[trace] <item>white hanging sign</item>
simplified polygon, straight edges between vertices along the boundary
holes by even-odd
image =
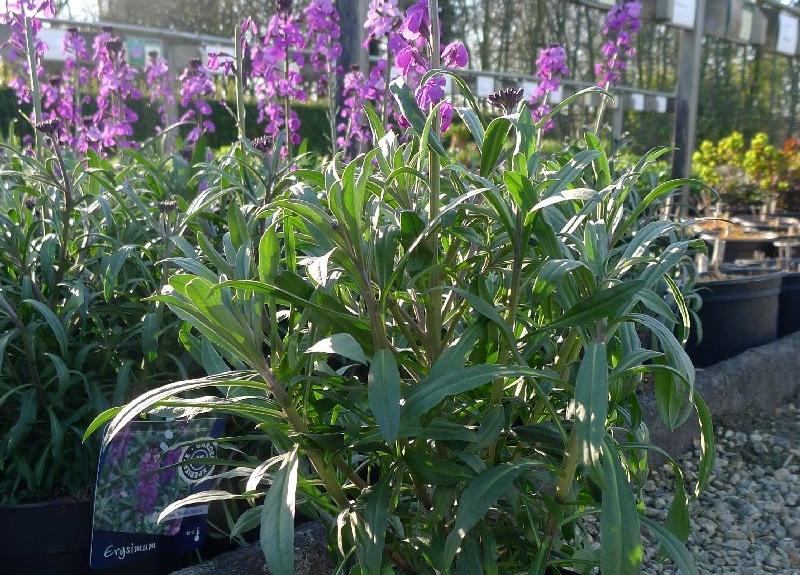
[[[791,56],[795,55],[797,51],[798,37],[798,18],[783,10],[779,15],[778,28],[778,36],[776,50],[779,53]]]
[[[667,98],[664,96],[656,96],[656,106],[657,112],[662,114],[667,112],[667,108],[668,102]]]
[[[638,93],[632,93],[631,96],[631,104],[633,110],[639,112],[644,111],[645,107],[645,98],[644,94]]]
[[[550,91],[548,97],[548,101],[552,104],[557,104],[564,100],[563,87],[559,86],[556,90]]]
[[[673,25],[693,29],[695,26],[696,18],[697,0],[673,0],[673,9],[671,21]]]
[[[531,81],[524,81],[522,87],[525,100],[530,100],[534,93],[538,87],[538,83]]]
[[[444,76],[443,74],[445,85],[444,83],[444,88],[445,94],[450,95],[452,95],[453,91],[453,86],[452,77],[449,75],[445,74]]]
[[[741,24],[738,37],[741,42],[749,42],[752,36],[753,22],[753,11],[748,9],[743,9],[741,15]]]
[[[494,84],[494,78],[490,76],[477,76],[477,95],[480,97],[486,97],[495,91]]]
[[[43,41],[46,45],[44,57],[45,61],[54,61],[61,62],[65,61],[66,56],[63,50],[63,41],[66,33],[64,29],[56,28],[42,28],[38,35],[39,39]]]
[[[208,66],[209,61],[211,54],[222,53],[232,56],[234,51],[232,47],[220,45],[203,45],[203,65]],[[214,70],[210,71],[214,74],[223,74],[223,68],[219,67]],[[229,58],[220,58],[220,62],[223,62]]]

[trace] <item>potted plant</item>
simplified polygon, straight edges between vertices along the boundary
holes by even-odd
[[[440,138],[440,102],[423,111],[410,87],[400,78],[390,88],[410,129],[402,142],[368,109],[376,147],[348,161],[337,156],[321,166],[284,172],[257,205],[239,191],[225,198],[240,227],[228,251],[258,256],[256,267],[241,261],[233,274],[214,272],[209,258],[198,253],[155,299],[166,304],[186,322],[194,342],[203,341],[213,349],[221,372],[152,389],[114,413],[100,415],[91,428],[111,421],[103,441],[111,441],[127,423],[162,404],[196,406],[196,396],[211,394],[222,409],[253,424],[245,440],[268,446],[271,453],[231,492],[211,492],[172,504],[162,514],[199,501],[240,498],[253,504],[234,526],[237,533],[260,524],[261,544],[271,573],[289,575],[294,570],[293,520],[297,511],[328,524],[332,551],[341,570],[364,573],[487,572],[501,562],[515,571],[538,573],[599,567],[605,575],[639,572],[644,528],[657,538],[685,574],[697,572],[682,542],[688,535],[688,495],[680,467],[672,458],[677,490],[666,525],[650,519],[637,508],[637,495],[646,477],[646,441],[636,393],[645,372],[652,372],[661,417],[671,428],[683,422],[692,408],[698,411],[705,440],[694,496],[704,487],[713,468],[713,434],[707,409],[693,386],[694,369],[675,334],[686,335],[690,318],[677,273],[696,241],[678,237],[683,224],[660,218],[661,202],[685,182],[663,182],[641,195],[633,192],[642,171],[669,151],[656,149],[617,178],[603,142],[589,131],[581,144],[550,159],[539,154],[540,134],[550,119],[576,98],[603,91],[594,88],[564,100],[536,121],[518,95],[508,94],[502,115],[488,123],[468,89],[463,94],[471,106],[459,111],[480,147],[480,167],[475,171],[452,161]],[[423,82],[439,76],[436,5],[414,4],[416,26],[430,26],[419,36],[435,58]],[[232,150],[240,162],[220,161],[224,167],[207,184],[236,181],[247,142]],[[599,525],[601,548],[595,549],[584,535],[588,520]],[[648,349],[643,346],[637,330],[653,333]]]

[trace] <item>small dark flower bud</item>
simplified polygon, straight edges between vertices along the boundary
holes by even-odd
[[[148,52],[148,56],[152,59],[154,60],[158,57],[159,53],[157,50],[152,50]]]
[[[273,138],[269,135],[264,135],[254,139],[252,142],[253,148],[262,153],[268,152],[271,148],[273,144]]]
[[[29,196],[24,199],[24,206],[29,210],[33,210],[36,206],[36,199],[32,197]]]
[[[202,64],[202,60],[199,58],[191,58],[188,63],[190,68],[195,69],[196,69],[200,68]]]
[[[190,162],[192,158],[193,152],[192,148],[188,147],[186,147],[181,150],[180,149],[180,154],[183,159],[188,162]]]
[[[62,84],[62,78],[59,76],[51,76],[48,80],[49,84],[53,87],[57,88],[58,87]]]
[[[108,52],[115,54],[119,53],[123,47],[123,43],[121,39],[117,37],[114,37],[107,42],[106,45]]]
[[[276,4],[278,12],[285,13],[290,13],[292,9],[292,0],[276,0]]]
[[[177,202],[173,200],[166,200],[158,203],[158,207],[159,211],[163,214],[168,214],[174,212],[177,208]]]
[[[79,32],[77,27],[68,27],[67,29],[67,33],[73,36],[79,35],[78,34]]]
[[[502,108],[507,112],[513,111],[521,100],[523,95],[523,89],[519,88],[506,88],[496,91],[488,96],[488,100],[493,106]]]
[[[35,124],[35,129],[43,133],[47,134],[51,134],[56,133],[60,126],[60,121],[57,119],[49,119]]]

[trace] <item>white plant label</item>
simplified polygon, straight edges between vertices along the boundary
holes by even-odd
[[[657,112],[662,114],[667,112],[668,101],[665,96],[656,96],[656,106]]]
[[[538,87],[538,83],[531,81],[525,81],[522,86],[525,100],[529,100],[533,95],[535,91]]]
[[[779,14],[778,38],[777,40],[776,51],[783,54],[792,56],[796,54],[798,42],[798,18],[784,11]]]
[[[692,29],[695,27],[697,3],[697,0],[674,0],[673,5],[672,24],[676,26]]]
[[[477,95],[480,97],[486,97],[495,91],[494,84],[494,78],[490,76],[477,76]]]
[[[743,9],[741,17],[741,26],[739,32],[739,37],[740,41],[745,42],[749,42],[752,35],[753,21],[753,12],[747,9]]]
[[[645,107],[645,98],[644,94],[638,93],[632,93],[631,98],[632,110],[639,112],[644,111]]]
[[[61,62],[65,61],[66,56],[62,49],[62,44],[66,33],[64,29],[52,28],[42,28],[38,35],[39,39],[43,41],[46,45],[44,59],[48,61],[54,61]]]

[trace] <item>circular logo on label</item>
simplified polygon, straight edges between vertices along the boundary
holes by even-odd
[[[202,442],[187,447],[181,459],[180,474],[183,479],[188,482],[196,482],[201,480],[212,473],[215,465],[203,462],[198,462],[192,463],[192,459],[204,459],[216,457],[216,448],[213,442]]]

